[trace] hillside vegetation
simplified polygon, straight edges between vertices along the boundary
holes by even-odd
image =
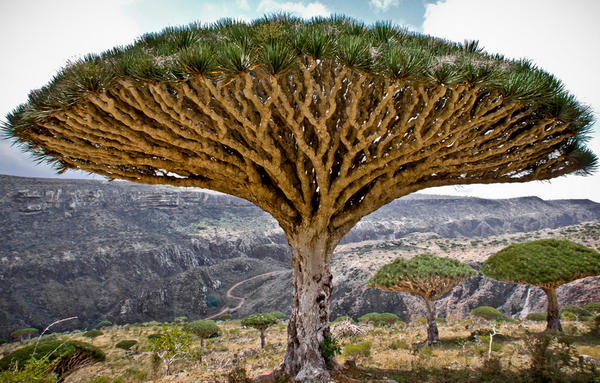
[[[347,333],[337,340],[341,353],[335,357],[345,376],[337,376],[335,382],[348,382],[348,375],[358,382],[378,380],[390,382],[505,382],[537,382],[546,377],[552,377],[552,382],[597,382],[600,354],[600,333],[597,320],[565,320],[565,335],[542,335],[543,322],[512,320],[501,321],[496,324],[474,316],[458,321],[437,319],[440,330],[440,344],[432,347],[423,344],[427,332],[424,317],[408,323],[400,322],[374,325],[366,322],[352,324],[347,320],[337,321],[332,326],[334,334],[350,327],[358,328],[354,335]],[[204,340],[204,347],[200,346],[201,338],[189,335],[187,347],[181,348],[174,362],[167,367],[156,356],[156,342],[150,340],[158,335],[181,330],[185,325],[153,322],[103,328],[103,334],[94,339],[93,344],[106,354],[106,360],[80,368],[66,378],[65,383],[204,382],[243,382],[242,376],[253,378],[268,374],[279,364],[285,351],[286,323],[282,322],[266,329],[267,344],[261,349],[259,332],[252,328],[242,327],[239,319],[215,322],[221,330],[220,336]],[[90,341],[80,332],[53,334],[60,340]],[[2,352],[22,346],[19,343],[0,346]],[[127,349],[116,346],[125,340],[137,342]],[[496,331],[490,347],[490,335],[494,326]]]

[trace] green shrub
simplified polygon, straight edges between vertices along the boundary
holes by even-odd
[[[215,319],[220,320],[231,320],[233,318],[232,314],[229,313],[225,313],[220,315]]]
[[[369,323],[378,326],[390,325],[395,323],[399,321],[398,315],[391,313],[380,313],[372,312],[374,313],[369,313],[362,316],[358,318],[358,321],[364,323]]]
[[[26,361],[24,365],[18,366],[22,368],[11,369],[0,371],[0,382],[5,383],[56,383],[57,379],[56,374],[52,372],[53,364],[49,362],[47,358],[43,358],[38,360],[30,359]]]
[[[562,307],[561,306],[560,312],[561,316],[567,313],[570,313],[574,315],[576,319],[584,319],[585,317],[589,317],[593,315],[592,313],[584,308],[578,306],[572,305],[566,305]]]
[[[155,333],[148,335],[147,338],[150,342],[151,341],[154,339],[158,339],[162,338],[163,334],[159,333]]]
[[[493,320],[501,318],[502,316],[501,312],[494,308],[489,306],[480,306],[471,311],[471,315],[474,316],[482,318],[488,320]]]
[[[132,347],[137,344],[137,341],[135,340],[124,340],[119,342],[114,346],[117,348],[119,348],[125,350],[130,350],[131,348]]]
[[[592,302],[587,304],[583,307],[583,308],[588,311],[594,313],[600,313],[600,302]]]
[[[112,326],[112,322],[107,320],[101,320],[96,327],[99,329],[101,328],[108,327]]]
[[[151,345],[151,349],[154,353],[153,359],[155,357],[158,366],[162,361],[167,375],[171,372],[171,367],[175,361],[188,357],[191,344],[190,334],[181,330],[178,328],[170,328],[163,325],[162,334],[160,338],[154,338],[150,340]]]
[[[187,321],[188,320],[187,316],[177,316],[179,317],[175,317],[174,320],[175,323],[183,323]]]
[[[0,360],[0,370],[6,370],[14,366],[24,366],[29,359],[36,358],[40,358],[47,356],[48,360],[53,363],[52,370],[56,372],[59,376],[63,376],[82,365],[105,360],[105,354],[98,348],[88,343],[75,341],[64,341],[54,340],[52,341],[43,341],[36,344],[21,348],[7,355]],[[35,355],[31,355],[35,351]]]
[[[526,317],[525,319],[527,320],[534,321],[545,322],[547,319],[547,314],[543,312],[536,312],[532,313],[529,313]]]
[[[270,312],[269,314],[276,318],[276,319],[280,321],[284,321],[288,319],[288,316],[285,314],[279,311],[272,311],[274,312]]]
[[[93,339],[99,336],[103,335],[103,332],[99,330],[95,329],[93,329],[81,334],[84,336]]]
[[[325,340],[320,344],[320,351],[328,366],[331,367],[331,360],[337,355],[341,354],[341,348],[337,340],[328,336],[323,339]]]
[[[355,344],[350,344],[345,347],[343,352],[344,356],[349,357],[370,357],[372,343],[369,341],[365,341]]]
[[[30,339],[32,335],[38,334],[39,330],[35,328],[23,328],[14,331],[10,334],[13,339],[22,341],[26,339]]]

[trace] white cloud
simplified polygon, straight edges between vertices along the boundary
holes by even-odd
[[[465,39],[478,40],[485,50],[491,53],[499,53],[512,58],[528,58],[545,70],[557,76],[580,101],[591,106],[597,117],[600,110],[600,78],[596,72],[600,58],[600,51],[597,47],[600,28],[597,17],[600,13],[600,2],[593,0],[582,0],[569,2],[541,0],[514,0],[492,1],[447,0],[427,5],[423,28],[424,33],[460,42]],[[592,177],[562,177],[551,182],[487,186],[468,186],[461,192],[496,197],[529,194],[539,195],[545,198],[591,198],[600,202],[600,174]],[[599,123],[596,123],[596,136],[589,146],[596,154],[600,156],[600,140]]]
[[[325,6],[319,2],[312,2],[307,4],[294,2],[279,2],[275,0],[262,0],[257,9],[260,12],[268,13],[282,11],[291,13],[299,16],[305,19],[309,19],[313,17],[321,16],[326,17],[330,15],[330,11]]]
[[[369,0],[369,4],[378,11],[386,12],[391,6],[397,7],[399,5],[400,1],[401,0]]]

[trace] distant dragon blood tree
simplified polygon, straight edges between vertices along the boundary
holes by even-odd
[[[362,217],[397,198],[430,186],[541,180],[575,172],[585,174],[592,170],[598,159],[584,145],[592,115],[565,91],[559,80],[524,61],[512,61],[482,52],[474,41],[458,44],[409,32],[384,22],[369,26],[341,16],[306,21],[279,14],[247,24],[225,20],[206,26],[195,24],[144,35],[132,45],[89,56],[65,67],[45,88],[31,92],[28,102],[8,114],[3,133],[41,161],[53,163],[59,171],[78,169],[133,182],[207,188],[244,198],[270,213],[280,224],[292,249],[293,285],[294,292],[288,330],[288,348],[279,372],[304,382],[327,381],[329,374],[319,346],[329,334],[329,304],[332,288],[330,257],[338,242]]]
[[[547,294],[547,330],[553,329],[562,331],[560,320],[556,288],[572,281],[590,276],[600,275],[600,253],[579,244],[566,240],[544,239],[509,246],[489,257],[481,266],[481,272],[488,277],[501,281],[512,283],[526,284],[540,287]]]
[[[404,292],[420,296],[424,300],[426,308],[427,330],[427,344],[439,343],[439,333],[435,319],[435,313],[432,306],[436,300],[456,286],[460,285],[463,281],[476,275],[476,271],[469,266],[457,260],[426,254],[422,254],[409,259],[398,258],[392,262],[381,267],[367,282],[367,287],[372,287],[387,291],[398,292]]]

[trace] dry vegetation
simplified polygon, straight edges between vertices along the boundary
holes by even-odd
[[[441,344],[431,348],[421,345],[426,336],[426,326],[419,320],[406,324],[400,322],[391,326],[378,327],[364,324],[358,324],[363,333],[338,340],[343,353],[335,358],[344,369],[345,377],[337,376],[336,382],[350,381],[349,376],[360,382],[368,382],[374,379],[401,382],[414,382],[491,381],[501,381],[514,375],[523,381],[535,381],[527,378],[531,371],[532,356],[526,345],[531,342],[530,335],[543,331],[545,322],[519,321],[501,322],[493,339],[492,355],[488,360],[489,336],[493,323],[482,320],[469,318],[455,322],[439,321]],[[280,323],[266,330],[267,345],[264,351],[260,349],[259,331],[249,328],[241,328],[239,320],[217,322],[222,331],[221,337],[206,340],[204,349],[200,349],[200,339],[194,337],[190,352],[174,365],[170,374],[166,375],[163,367],[154,362],[148,336],[162,331],[164,327],[156,322],[104,328],[104,334],[94,339],[93,343],[107,354],[107,361],[84,367],[67,377],[66,383],[187,382],[229,382],[232,369],[243,367],[250,378],[266,375],[279,365],[284,355],[286,344],[286,322]],[[561,379],[556,381],[599,382],[594,375],[600,365],[594,366],[600,358],[600,337],[590,334],[590,324],[586,322],[565,322],[565,332],[573,343],[570,353],[572,366],[560,369]],[[126,339],[138,340],[130,353],[114,347],[118,342]],[[70,339],[90,341],[79,332],[58,335]],[[588,355],[593,361],[581,363],[580,355]],[[2,350],[17,346],[3,345]],[[179,326],[171,323],[170,328]]]

